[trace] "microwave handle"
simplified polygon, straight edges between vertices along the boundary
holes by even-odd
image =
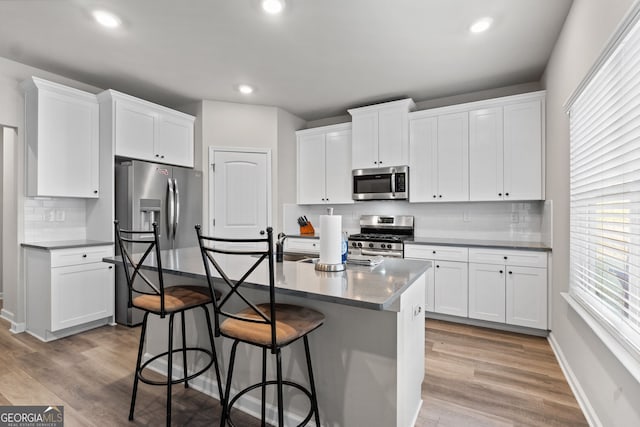
[[[391,174],[391,193],[395,193],[396,191],[396,173],[394,170]]]

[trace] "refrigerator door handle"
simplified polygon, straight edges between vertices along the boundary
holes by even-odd
[[[180,200],[178,184],[177,179],[173,178],[174,184],[174,193],[175,205],[174,218],[173,233],[172,238],[175,240],[178,228],[179,223],[180,211]]]
[[[168,187],[167,210],[167,225],[168,237],[170,241],[173,239],[174,234],[173,227],[174,229],[175,198],[175,194],[173,182],[171,178],[168,178]]]

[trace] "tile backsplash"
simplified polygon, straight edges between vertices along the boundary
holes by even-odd
[[[60,198],[39,198],[25,197],[24,202],[24,239],[26,243],[46,241],[77,240],[86,239],[86,201],[82,199]]]
[[[364,214],[389,215],[413,215],[415,219],[415,235],[419,237],[458,238],[540,242],[550,243],[550,215],[551,203],[542,201],[510,202],[470,202],[448,203],[410,203],[402,201],[370,201],[356,203],[352,205],[300,205],[288,204],[284,206],[284,233],[289,234],[299,234],[299,229],[296,220],[299,216],[306,215],[318,232],[319,216],[327,213],[327,207],[334,207],[334,215],[342,215],[343,230],[351,234],[359,232],[359,217]]]

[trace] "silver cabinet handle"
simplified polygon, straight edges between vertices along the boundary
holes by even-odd
[[[177,233],[179,223],[180,207],[180,199],[177,179],[174,179],[174,190],[175,206],[175,210],[174,215],[175,213],[174,222],[173,237],[174,241]]]

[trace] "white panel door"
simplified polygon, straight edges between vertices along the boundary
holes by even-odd
[[[194,139],[193,120],[181,117],[168,115],[167,113],[163,113],[158,120],[158,135],[155,147],[155,152],[154,156],[159,161],[182,166],[193,167],[194,163]]]
[[[470,111],[469,116],[469,163],[470,201],[476,201],[503,200],[503,112],[502,107]]]
[[[326,186],[325,191],[325,202],[333,204],[349,204],[354,203],[352,196],[352,172],[351,149],[351,131],[328,132],[325,137],[325,182]]]
[[[506,272],[504,266],[488,264],[469,263],[469,318],[505,323],[505,278]]]
[[[547,270],[542,268],[520,267],[507,266],[506,287],[506,323],[509,324],[534,328],[539,329],[547,329]]]
[[[269,163],[270,159],[269,153],[259,152],[214,150],[213,192],[210,196],[213,201],[214,222],[211,234],[217,237],[238,238],[259,238],[261,231],[265,231],[269,223],[269,203],[271,180]]]
[[[409,122],[410,162],[409,174],[410,174],[409,186],[410,196],[409,198],[411,202],[425,202],[437,200],[437,195],[438,191],[437,182],[438,166],[436,161],[437,153],[437,141],[438,135],[437,118],[433,117],[414,119]]]
[[[469,201],[469,173],[468,112],[454,114],[446,115],[438,117],[437,171],[438,175],[438,200],[445,201]]]
[[[319,204],[325,202],[325,194],[326,190],[325,181],[325,138],[324,134],[314,134],[310,135],[299,136],[297,143],[298,156],[297,171],[298,178],[297,199],[298,204]]]
[[[434,261],[435,269],[434,311],[438,313],[467,317],[468,313],[468,264],[460,262],[440,261]]]
[[[542,200],[542,126],[541,119],[542,111],[540,99],[528,102],[505,106],[504,111],[504,194],[506,200]]]
[[[146,106],[122,100],[115,100],[115,154],[119,156],[138,159],[155,161],[154,154],[153,156],[156,137],[156,127],[157,113],[153,111]]]
[[[378,167],[389,167],[403,165],[407,165],[409,161],[407,118],[408,113],[406,107],[402,108],[393,108],[381,109],[378,113],[378,130],[379,134],[378,145]]]
[[[72,95],[68,96],[55,92],[40,90],[38,101],[38,131],[37,194],[32,195],[71,197],[98,197],[99,153],[98,104]]]
[[[112,316],[114,312],[114,277],[112,265],[100,262],[88,264],[54,268],[51,269],[51,331],[56,331],[100,319]]]
[[[378,111],[358,113],[352,117],[352,169],[360,169],[377,167],[378,155]]]

